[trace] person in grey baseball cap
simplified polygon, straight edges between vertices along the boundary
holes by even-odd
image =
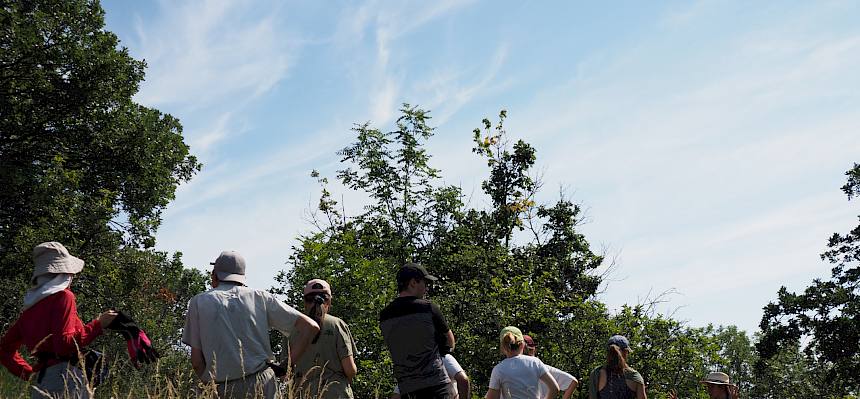
[[[193,297],[189,303],[182,340],[191,347],[192,367],[202,382],[216,384],[219,399],[260,397],[272,399],[278,390],[275,372],[270,366],[275,361],[269,338],[269,329],[276,329],[286,336],[297,334],[305,338],[294,342],[290,355],[290,362],[296,362],[319,330],[319,325],[309,317],[278,300],[269,292],[246,287],[246,261],[237,251],[223,251],[212,264],[211,281],[212,288]]]

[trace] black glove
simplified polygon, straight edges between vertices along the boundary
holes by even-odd
[[[127,341],[127,348],[130,358],[135,366],[138,367],[138,361],[145,363],[150,363],[155,362],[160,355],[152,346],[151,342],[144,331],[138,327],[137,323],[127,315],[119,311],[117,315],[114,319],[106,328],[117,332]]]
[[[272,369],[277,377],[282,377],[287,374],[287,368],[272,362],[267,362],[268,367]]]

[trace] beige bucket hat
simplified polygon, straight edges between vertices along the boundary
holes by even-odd
[[[67,249],[60,242],[44,242],[33,248],[32,257],[35,266],[31,281],[35,281],[37,277],[47,274],[76,274],[80,272],[84,265],[84,261],[71,255]]]

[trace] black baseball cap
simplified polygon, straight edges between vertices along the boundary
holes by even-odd
[[[407,282],[412,279],[423,279],[431,281],[436,281],[439,279],[434,276],[429,274],[426,269],[422,265],[415,263],[410,262],[403,265],[400,269],[397,274],[397,282]]]

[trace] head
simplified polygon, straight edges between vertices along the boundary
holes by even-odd
[[[710,398],[715,399],[723,399],[729,397],[729,392],[728,388],[731,384],[729,377],[727,374],[720,372],[711,372],[701,382],[704,386]]]
[[[52,276],[58,274],[69,274],[74,275],[80,272],[84,265],[84,261],[71,255],[67,249],[60,242],[44,242],[33,248],[32,257],[34,264],[34,271],[31,280],[31,284],[37,284],[40,276]]]
[[[217,287],[220,282],[230,282],[244,285],[246,281],[245,273],[246,269],[244,258],[237,251],[223,251],[215,261],[209,264],[214,266],[211,275],[213,287]]]
[[[410,262],[401,267],[397,274],[397,278],[398,290],[401,296],[414,296],[422,299],[427,293],[428,287],[431,283],[437,281],[437,277],[430,275],[422,265]]]
[[[624,372],[624,370],[628,369],[627,358],[631,351],[629,342],[626,337],[619,335],[613,335],[608,341],[606,367],[608,371],[616,374],[620,374]]]
[[[536,354],[537,348],[536,343],[532,337],[528,335],[523,335],[523,337],[525,345],[524,354],[525,354],[529,356],[536,356]]]
[[[317,317],[320,321],[324,316],[330,310],[332,294],[330,286],[325,280],[319,279],[312,279],[306,283],[303,292],[304,306],[307,314],[313,317]]]
[[[525,347],[524,339],[521,330],[513,326],[509,326],[502,329],[499,336],[500,342],[500,351],[507,357],[513,357],[522,354]]]

